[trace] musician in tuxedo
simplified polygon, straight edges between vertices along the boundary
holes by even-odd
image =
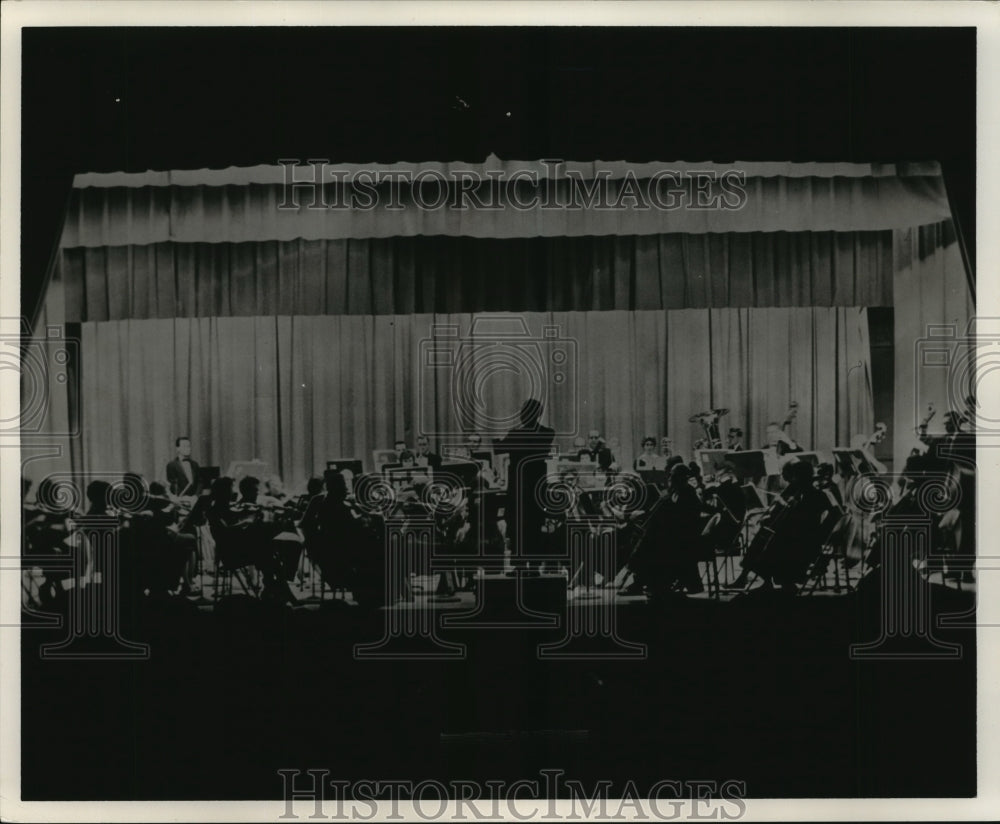
[[[586,446],[578,450],[577,454],[580,460],[584,460],[594,463],[601,463],[603,454],[604,461],[609,467],[615,463],[615,458],[601,436],[599,430],[594,429],[589,432]]]
[[[201,484],[199,476],[200,465],[191,458],[191,442],[188,436],[180,436],[175,441],[176,455],[174,459],[167,464],[166,472],[168,485],[171,494],[178,497],[193,497],[199,495],[201,491]]]
[[[732,427],[728,429],[727,438],[727,442],[726,447],[728,451],[735,452],[744,451],[743,438],[743,431],[738,427]]]
[[[494,440],[494,453],[509,455],[507,508],[508,532],[518,553],[528,556],[542,552],[542,528],[546,517],[537,495],[537,489],[544,480],[546,473],[545,459],[549,454],[555,435],[554,430],[540,423],[543,407],[538,399],[529,399],[523,404],[519,414],[520,425],[511,430],[503,439]]]
[[[441,456],[431,451],[430,452],[429,441],[426,436],[422,435],[417,438],[416,451],[414,455],[414,461],[417,466],[426,466],[435,472],[440,470],[442,462]]]

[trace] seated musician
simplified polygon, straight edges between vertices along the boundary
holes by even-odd
[[[352,508],[348,499],[346,481],[339,471],[330,469],[324,473],[325,494],[318,495],[311,500],[301,524],[311,562],[318,568],[324,581],[332,588],[343,587],[351,591],[356,601],[362,601],[361,591],[376,593],[383,588],[379,571],[378,547],[373,545],[372,537],[362,517]]]
[[[39,579],[34,594],[40,604],[45,605],[61,599],[69,585],[73,575],[69,563],[75,540],[71,536],[71,514],[51,506],[57,499],[56,485],[48,476],[38,484],[35,506],[25,505],[23,528],[24,549],[26,553],[52,559],[61,567],[47,566],[43,559],[35,577]],[[27,493],[27,488],[23,486],[23,490]]]
[[[707,485],[704,492],[704,502],[713,512],[702,532],[708,553],[729,553],[733,551],[746,514],[746,502],[732,464],[725,463],[720,468],[714,485]]]
[[[669,460],[673,453],[672,439],[667,436],[663,436],[660,441],[660,454],[665,460]]]
[[[815,484],[816,488],[823,492],[830,500],[832,505],[843,511],[845,509],[843,496],[840,490],[834,481],[834,468],[832,464],[827,462],[822,462],[816,467],[815,474]]]
[[[259,572],[263,585],[262,596],[281,601],[290,600],[290,593],[281,573],[281,563],[273,545],[273,539],[277,533],[284,530],[284,524],[264,521],[262,510],[256,499],[259,491],[259,480],[248,476],[240,480],[241,500],[233,506],[233,479],[226,477],[216,479],[212,486],[212,500],[207,516],[219,560],[231,570],[252,566]]]
[[[150,484],[141,510],[122,513],[123,523],[120,558],[124,588],[147,595],[192,594],[192,573],[196,542],[194,535],[180,530],[184,526],[177,503],[169,497],[163,484],[155,482]],[[126,472],[123,481],[126,487],[146,490],[146,482],[140,475]]]
[[[933,474],[957,486],[958,504],[950,510],[935,516],[932,535],[933,549],[945,553],[938,563],[945,577],[970,582],[974,580],[972,572],[975,562],[976,479],[975,474],[976,445],[975,434],[962,429],[969,422],[965,414],[952,410],[945,414],[945,435],[928,435],[926,423],[920,426],[920,440],[928,446],[920,464],[920,474]]]
[[[781,424],[773,421],[766,426],[766,442],[761,448],[764,450],[772,450],[780,457],[790,453],[798,452],[802,452],[803,448],[794,441],[784,430]]]
[[[584,460],[593,463],[598,463],[602,452],[607,452],[608,458],[606,459],[609,466],[615,463],[615,457],[608,448],[597,429],[593,429],[589,432],[586,446],[578,450],[577,454],[580,460]]]
[[[656,453],[656,442],[655,438],[651,436],[646,436],[642,442],[642,453],[635,459],[633,467],[637,471],[661,471],[665,470],[667,457]]]
[[[417,444],[416,451],[414,455],[414,463],[418,466],[428,467],[434,471],[440,471],[442,460],[440,456],[430,450],[428,437],[424,435],[420,435],[417,439]]]
[[[728,451],[735,452],[744,451],[743,438],[743,432],[741,428],[737,427],[730,427],[727,434],[727,440],[726,447]]]
[[[805,461],[791,460],[782,467],[782,478],[786,485],[765,516],[757,533],[744,555],[741,573],[733,584],[734,588],[745,588],[751,572],[758,574],[767,589],[776,584],[791,592],[805,579],[808,570],[820,555],[824,535],[824,523],[832,510],[831,500],[815,486],[812,465]]]
[[[283,503],[288,499],[288,495],[284,491],[283,483],[280,477],[275,474],[265,480],[263,495],[261,497],[261,502],[267,504],[273,504],[278,505]]]
[[[635,594],[645,591],[652,597],[661,597],[679,587],[689,594],[696,594],[704,590],[698,568],[698,562],[702,544],[702,505],[691,483],[691,470],[681,459],[671,465],[668,485],[646,522],[645,535],[635,548],[629,561],[629,566],[634,575],[634,583],[625,590],[623,594]]]

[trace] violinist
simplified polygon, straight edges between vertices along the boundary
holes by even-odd
[[[212,500],[207,515],[219,560],[232,570],[253,566],[262,578],[263,588],[262,597],[280,601],[290,601],[291,595],[281,573],[281,564],[272,540],[284,527],[279,523],[265,521],[263,509],[256,499],[259,492],[259,480],[248,476],[240,481],[240,502],[233,504],[233,479],[226,477],[216,479],[212,486]]]

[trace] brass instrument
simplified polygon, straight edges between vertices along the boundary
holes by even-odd
[[[702,426],[705,437],[696,444],[695,448],[709,448],[718,449],[722,448],[722,443],[719,424],[720,419],[729,413],[728,408],[718,408],[696,413],[689,418],[689,423],[698,423]]]

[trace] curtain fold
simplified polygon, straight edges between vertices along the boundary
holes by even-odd
[[[83,471],[139,471],[151,479],[163,476],[177,435],[191,436],[197,461],[226,469],[231,461],[261,458],[294,487],[323,470],[328,459],[357,456],[370,468],[372,451],[429,431],[438,447],[470,425],[498,435],[512,424],[522,400],[532,394],[546,399],[545,421],[557,430],[557,444],[569,450],[575,437],[594,427],[620,443],[618,458],[629,465],[644,435],[671,435],[678,450],[688,455],[700,432],[688,416],[711,406],[731,409],[723,424],[745,429],[747,446],[760,446],[767,421],[783,419],[790,400],[799,401],[800,411],[792,433],[804,446],[824,449],[848,443],[852,434],[871,430],[873,413],[868,364],[866,313],[861,309],[797,308],[421,315],[181,318],[83,323]]]
[[[293,188],[281,182],[206,184],[196,174],[184,185],[96,186],[74,187],[62,239],[63,248],[147,245],[171,241],[180,243],[350,239],[446,235],[485,238],[640,235],[671,233],[773,232],[886,230],[931,224],[947,219],[951,213],[939,170],[912,176],[838,176],[835,170],[804,176],[758,176],[749,164],[719,173],[692,167],[678,174],[667,163],[619,178],[529,180],[512,169],[509,177],[482,181],[470,189],[436,171],[423,187],[416,183],[330,182]]]
[[[894,312],[894,417],[895,421],[894,456],[897,466],[901,466],[912,447],[920,446],[916,430],[931,403],[937,412],[929,431],[943,432],[943,416],[948,410],[965,411],[965,397],[975,393],[976,332],[971,326],[975,309],[968,286],[964,264],[953,226],[949,222],[936,227],[894,232],[894,291],[897,297]],[[993,337],[985,337],[987,346]]]
[[[756,233],[517,239],[508,240],[443,237],[202,244],[164,243],[145,246],[64,249],[60,255],[58,281],[65,290],[66,319],[72,321],[276,315],[452,313],[492,311],[585,311],[784,306],[888,306],[893,304],[892,232],[850,232]]]

